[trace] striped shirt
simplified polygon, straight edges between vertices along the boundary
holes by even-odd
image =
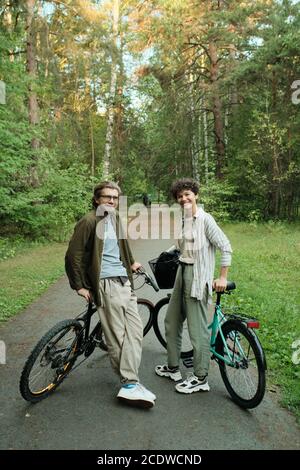
[[[232,250],[231,245],[228,239],[216,222],[212,216],[199,207],[198,207],[192,226],[193,252],[193,257],[194,261],[193,268],[193,281],[191,291],[191,297],[197,298],[198,300],[202,300],[205,291],[206,283],[208,287],[209,298],[212,294],[212,284],[214,276],[215,262],[215,255],[217,247],[221,252],[221,267],[227,267],[231,265],[231,256]],[[179,246],[182,247],[182,242],[179,240]]]

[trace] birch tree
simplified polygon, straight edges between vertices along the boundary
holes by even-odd
[[[35,134],[35,128],[39,123],[39,107],[37,94],[35,88],[36,87],[37,73],[36,46],[36,34],[34,21],[35,15],[35,6],[36,8],[35,0],[26,0],[26,48],[27,72],[29,77],[28,94],[28,115],[30,124],[32,127],[32,133]],[[36,165],[37,155],[36,151],[40,145],[39,139],[34,134],[31,140],[31,145],[33,152],[33,160],[36,162],[32,165],[29,177],[31,186],[35,186],[38,185],[38,179]]]
[[[113,0],[112,23],[112,41],[111,64],[111,76],[110,81],[109,100],[107,114],[107,126],[105,144],[104,156],[103,163],[104,165],[103,170],[103,174],[104,178],[107,178],[110,172],[111,154],[112,154],[113,144],[114,115],[115,107],[116,92],[118,73],[118,50],[119,28],[120,0]]]

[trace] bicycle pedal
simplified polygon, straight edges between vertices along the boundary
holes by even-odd
[[[193,358],[185,358],[187,359],[183,359],[183,361],[182,361],[184,366],[187,368],[192,368],[193,366]]]

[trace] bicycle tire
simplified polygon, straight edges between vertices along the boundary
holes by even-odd
[[[151,302],[146,299],[139,298],[137,301],[138,306],[138,310],[140,314],[143,324],[143,336],[144,336],[148,333],[152,326],[153,322],[153,306]]]
[[[165,335],[165,331],[164,322],[167,309],[170,299],[170,297],[165,297],[159,301],[156,305],[154,310],[153,323],[153,327],[158,340],[165,349],[167,348],[167,343]],[[193,350],[190,341],[187,327],[187,323],[186,319],[183,326],[182,345],[182,349],[180,357],[183,359],[189,358],[193,356]]]
[[[227,364],[222,360],[218,358],[219,367],[222,378],[226,388],[235,403],[243,408],[250,409],[258,406],[264,397],[266,384],[266,363],[264,353],[261,345],[255,333],[240,321],[234,320],[228,320],[221,327],[227,345],[233,356],[236,366],[234,367]],[[219,331],[216,341],[216,352],[223,356],[225,347]]]
[[[40,340],[34,348],[27,359],[21,374],[20,383],[20,393],[25,400],[34,403],[38,402],[50,395],[59,386],[70,371],[79,355],[75,354],[80,348],[83,336],[80,331],[84,331],[81,323],[75,320],[63,320],[50,329]],[[68,342],[66,350],[67,357],[63,358],[62,353],[63,341]],[[47,379],[48,369],[51,373],[51,378]],[[37,369],[37,373],[36,377],[34,376],[35,366]],[[44,374],[46,374],[45,380],[42,379]],[[68,357],[72,351],[72,358]],[[38,383],[35,385],[35,378]]]

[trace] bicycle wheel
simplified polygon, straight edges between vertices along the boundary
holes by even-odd
[[[167,311],[170,298],[166,297],[157,303],[155,309],[153,319],[153,325],[155,333],[159,341],[164,348],[167,348],[167,345],[165,331],[165,318]],[[188,332],[187,321],[185,320],[183,324],[182,339],[182,343],[181,358],[188,358],[193,356],[193,351]]]
[[[24,366],[20,380],[20,390],[21,394],[24,399],[33,403],[37,402],[45,398],[57,388],[70,371],[78,356],[77,352],[79,351],[83,335],[80,333],[84,330],[82,326],[78,321],[72,320],[64,320],[57,324],[45,334],[37,344],[29,356]]]
[[[254,408],[262,401],[265,391],[266,380],[265,376],[266,364],[263,350],[257,337],[254,332],[241,322],[234,320],[229,320],[222,325],[222,331],[228,349],[227,351],[219,331],[216,341],[216,352],[233,362],[231,366],[222,360],[218,360],[221,375],[226,388],[233,400],[240,406],[244,408]]]
[[[152,327],[153,317],[153,307],[151,303],[146,299],[138,299],[137,301],[139,314],[140,314],[143,324],[143,336],[145,336],[151,328]]]

